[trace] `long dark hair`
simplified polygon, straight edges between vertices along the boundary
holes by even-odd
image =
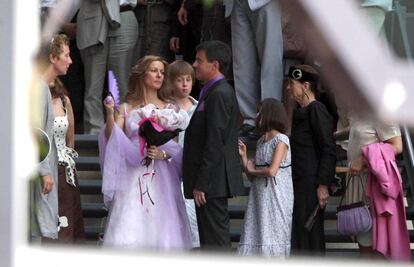
[[[284,134],[286,130],[287,118],[287,114],[285,109],[283,105],[279,100],[272,98],[267,98],[259,103],[258,108],[258,115],[256,119],[256,127],[262,135],[263,134],[271,130],[276,130]]]
[[[68,93],[64,85],[60,80],[59,78],[56,78],[53,84],[49,84],[50,91],[52,96],[52,98],[63,98],[64,100],[64,96],[68,96]]]

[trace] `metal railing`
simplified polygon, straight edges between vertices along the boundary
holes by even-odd
[[[403,153],[404,165],[407,176],[410,192],[410,197],[409,201],[410,207],[414,204],[414,154],[413,147],[409,130],[409,128],[405,125],[401,127],[401,128],[403,144],[404,150],[403,148]]]
[[[393,7],[394,5],[394,9],[391,20],[391,27],[389,39],[390,45],[394,47],[396,51],[397,49],[396,44],[399,40],[396,39],[399,38],[402,43],[403,56],[408,59],[413,59],[413,53],[410,46],[410,40],[407,29],[407,23],[409,18],[414,18],[414,13],[408,13],[405,4],[409,1],[399,0],[394,0]],[[403,146],[403,155],[404,165],[407,177],[410,193],[410,198],[408,199],[410,207],[413,207],[414,203],[414,151],[409,128],[405,125],[402,125],[401,127]],[[399,36],[397,37],[396,29],[398,32]]]

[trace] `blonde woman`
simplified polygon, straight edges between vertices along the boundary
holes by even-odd
[[[189,118],[186,112],[169,102],[165,96],[164,80],[167,64],[162,58],[155,56],[146,56],[140,60],[132,70],[130,76],[126,101],[116,110],[114,103],[111,99],[105,101],[107,120],[106,124],[100,135],[100,154],[103,173],[103,191],[105,203],[109,210],[109,215],[104,236],[104,245],[130,248],[168,250],[185,250],[191,248],[191,235],[180,185],[182,152],[181,147],[172,139],[160,146],[146,145],[140,135],[140,128],[143,121],[150,119],[159,127],[166,129],[183,129],[187,126]],[[146,158],[150,158],[153,165],[148,166],[142,161]]]

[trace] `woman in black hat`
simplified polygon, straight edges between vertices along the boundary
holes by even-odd
[[[328,187],[334,177],[336,161],[335,150],[335,144],[333,136],[333,120],[324,105],[316,99],[319,77],[315,69],[307,65],[299,65],[290,68],[288,89],[291,95],[300,106],[295,110],[293,116],[291,137],[292,161],[292,168],[294,188],[294,204],[292,234],[292,252],[299,254],[323,255],[325,250],[324,229],[324,209],[329,199]]]

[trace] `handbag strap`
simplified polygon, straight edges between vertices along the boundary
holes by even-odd
[[[367,203],[367,199],[365,193],[365,189],[363,184],[362,179],[360,175],[348,175],[348,177],[347,181],[345,185],[345,189],[344,193],[341,198],[339,203],[338,206],[341,206],[344,198],[346,194],[350,180],[355,177],[358,176],[363,192],[362,196],[363,198],[364,203]]]

